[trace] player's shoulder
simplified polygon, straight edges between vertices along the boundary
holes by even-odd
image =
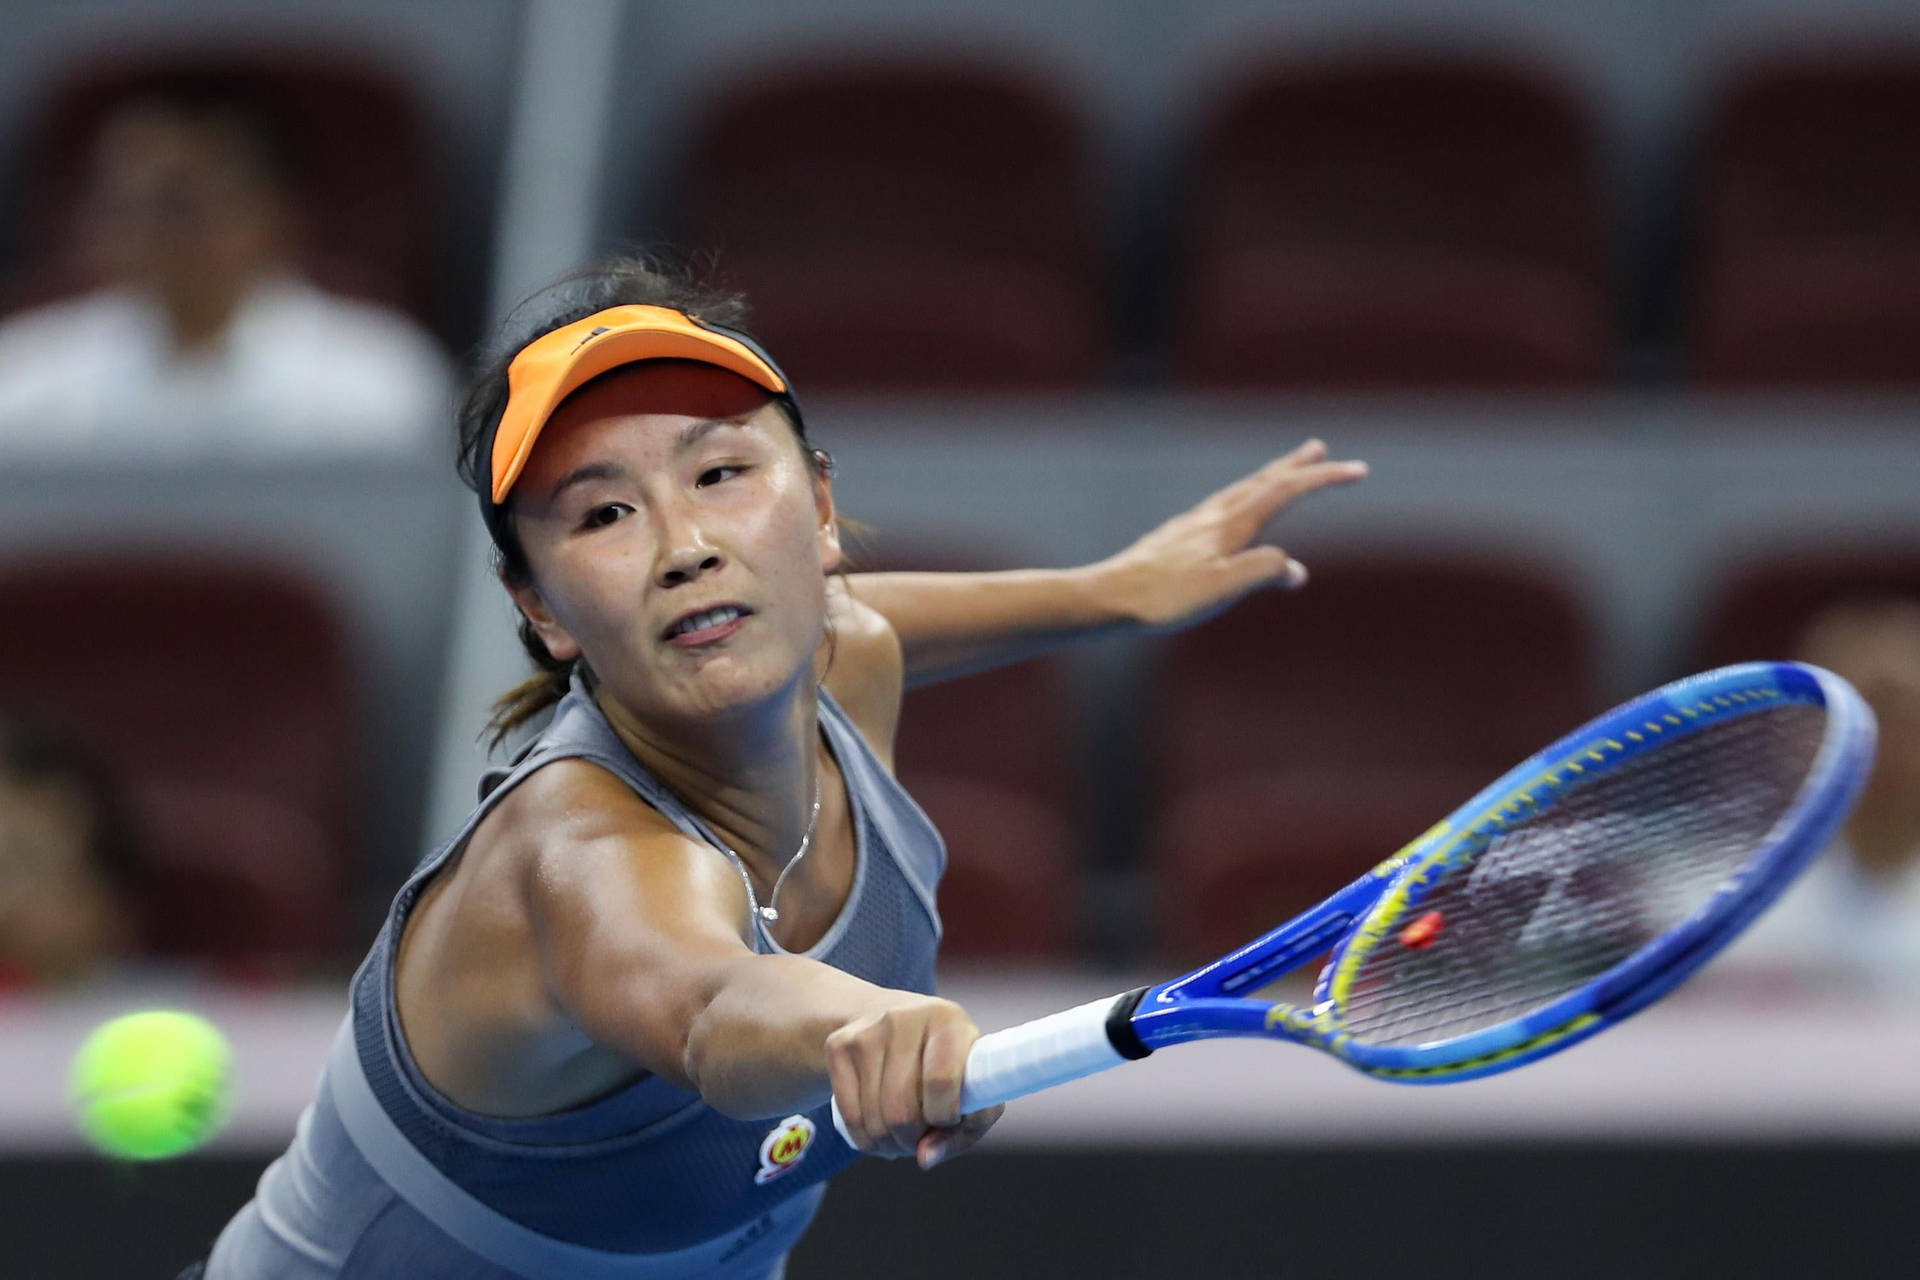
[[[686,910],[710,911],[715,920],[745,920],[745,896],[734,865],[703,841],[679,829],[616,776],[588,759],[566,758],[546,764],[521,780],[476,829],[468,851],[489,863],[483,874],[508,887],[522,913],[551,936],[554,922],[566,922],[562,934],[582,928],[588,920],[619,918],[635,901],[674,902]]]
[[[823,685],[867,740],[874,753],[890,765],[904,687],[904,656],[899,636],[884,615],[857,599],[838,578],[829,580],[828,605],[833,634],[831,661]]]
[[[511,860],[525,872],[541,878],[552,865],[566,862],[588,848],[617,848],[626,854],[660,853],[696,843],[616,775],[587,758],[561,758],[532,771],[503,796],[476,829],[468,848]]]
[[[900,643],[892,625],[881,613],[857,598],[840,577],[828,579],[828,612],[835,629],[837,642],[851,655],[870,659],[900,656]]]

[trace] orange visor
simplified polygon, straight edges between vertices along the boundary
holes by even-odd
[[[508,367],[509,399],[493,438],[491,453],[491,502],[502,505],[525,466],[544,425],[565,397],[592,379],[621,365],[653,359],[686,359],[717,366],[741,376],[778,396],[791,394],[786,379],[765,355],[744,339],[702,325],[676,310],[652,305],[623,305],[609,308],[541,336],[521,350]]]

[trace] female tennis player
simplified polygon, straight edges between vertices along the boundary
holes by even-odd
[[[890,774],[903,683],[1012,661],[1085,636],[1198,621],[1263,585],[1300,585],[1305,571],[1278,548],[1253,542],[1266,520],[1299,495],[1365,474],[1310,441],[1098,564],[1074,570],[972,575],[843,575],[828,456],[810,446],[791,383],[740,326],[741,305],[623,260],[567,280],[516,312],[502,358],[479,377],[462,415],[462,455],[539,676],[502,700],[494,728],[505,733],[551,707],[552,721],[510,767],[487,775],[474,813],[405,883],[352,986],[350,1010],[295,1139],[201,1264],[210,1280],[778,1277],[830,1179],[864,1151],[935,1165],[977,1143],[1001,1111],[959,1114],[961,1070],[978,1030],[961,1007],[933,996],[941,838]],[[859,1151],[837,1136],[828,1114],[836,1099]]]

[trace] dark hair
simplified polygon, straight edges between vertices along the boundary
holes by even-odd
[[[267,187],[285,190],[295,185],[302,168],[286,122],[270,100],[264,87],[246,75],[186,71],[148,78],[119,96],[107,109],[108,116],[146,112],[168,115],[194,128],[222,134],[255,178]]]
[[[559,279],[526,298],[511,311],[485,353],[458,415],[458,475],[478,495],[491,481],[491,459],[485,456],[509,398],[508,368],[519,351],[546,334],[616,305],[652,305],[675,309],[696,320],[744,333],[748,307],[741,296],[703,286],[686,267],[664,265],[639,256],[608,258]],[[497,699],[486,730],[491,748],[566,695],[577,660],[555,660],[523,615],[517,624],[520,641],[537,669],[537,674]],[[531,570],[509,514],[503,512],[487,522],[494,546],[492,563],[503,580],[514,587],[531,584]],[[790,397],[776,397],[815,475],[831,472],[831,457],[809,445],[801,417]]]

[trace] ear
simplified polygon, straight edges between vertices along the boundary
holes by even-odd
[[[815,450],[820,462],[813,481],[816,506],[820,516],[817,535],[823,574],[831,573],[842,565],[843,552],[832,489],[832,459],[822,451]]]
[[[520,611],[555,661],[569,661],[579,657],[581,650],[570,634],[551,612],[536,588],[531,585],[513,585],[502,576],[502,583]]]

